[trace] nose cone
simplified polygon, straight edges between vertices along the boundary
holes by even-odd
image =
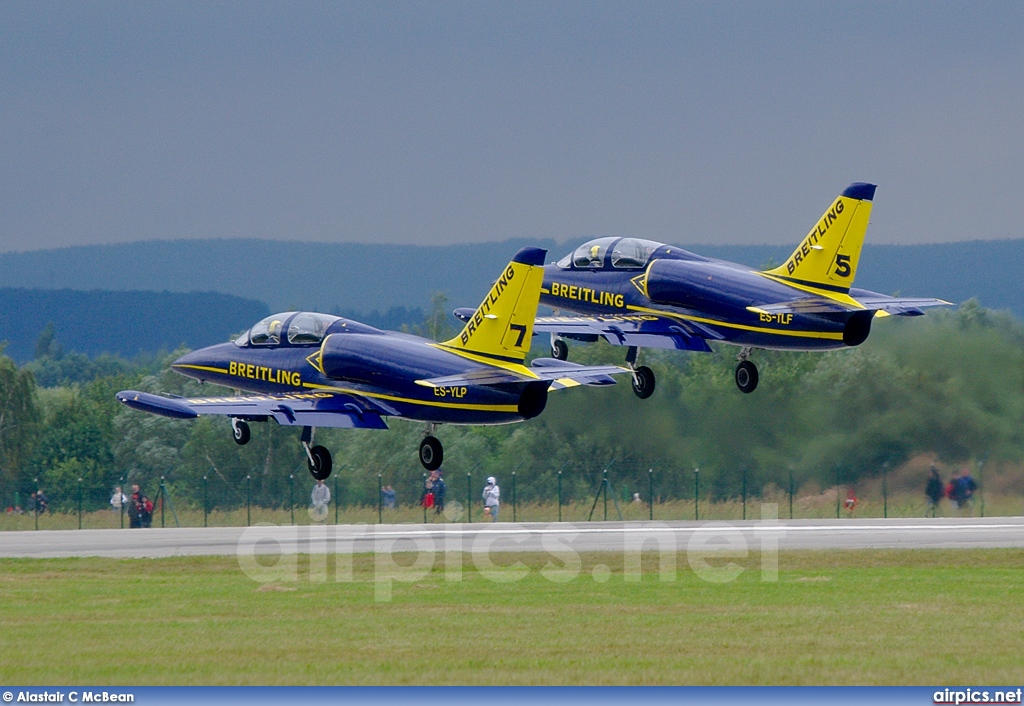
[[[231,350],[235,348],[234,343],[224,343],[190,352],[182,356],[173,362],[171,367],[174,371],[195,379],[202,380],[210,379],[211,374],[224,373]]]

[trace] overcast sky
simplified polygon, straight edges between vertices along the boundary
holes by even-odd
[[[157,239],[241,238],[441,244],[525,237],[572,239],[603,235],[631,235],[678,243],[796,243],[839,191],[854,180],[879,183],[869,240],[882,244],[1024,237],[1024,2],[696,3],[621,2],[277,3],[4,2],[0,7],[0,251]]]

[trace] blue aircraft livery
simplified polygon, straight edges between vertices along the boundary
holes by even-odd
[[[468,310],[466,325],[454,339],[440,343],[404,333],[384,331],[341,317],[311,312],[284,312],[265,318],[236,340],[188,353],[172,363],[172,368],[183,375],[253,394],[198,398],[176,398],[130,390],[117,393],[117,399],[129,407],[173,418],[189,419],[204,415],[230,416],[234,438],[240,445],[250,441],[250,423],[273,420],[282,425],[302,427],[301,441],[313,476],[321,480],[331,474],[332,456],[325,447],[312,445],[315,427],[386,429],[387,416],[424,422],[426,433],[419,447],[419,460],[428,471],[440,467],[444,450],[432,432],[438,424],[500,424],[522,421],[539,415],[545,409],[548,391],[583,385],[614,385],[611,375],[629,371],[617,366],[584,366],[544,357],[526,364],[543,278],[544,249],[524,248],[515,255],[476,310]]]
[[[758,371],[750,356],[752,349],[815,351],[857,346],[867,339],[874,319],[890,315],[917,316],[927,307],[950,304],[933,298],[892,297],[852,287],[877,186],[854,182],[835,199],[782,266],[761,272],[738,264],[703,257],[671,245],[634,238],[601,238],[587,242],[558,262],[545,266],[541,302],[555,310],[556,315],[537,318],[533,331],[550,333],[553,358],[567,360],[569,340],[592,342],[602,339],[628,348],[626,361],[633,373],[633,389],[640,398],[648,397],[654,391],[654,374],[648,367],[636,365],[639,348],[648,347],[708,352],[713,341],[740,346],[735,377],[738,388],[747,394],[757,387]]]

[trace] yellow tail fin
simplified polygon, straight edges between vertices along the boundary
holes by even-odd
[[[846,293],[853,283],[869,219],[876,185],[864,183],[853,183],[845,190],[822,216],[799,246],[783,265],[765,273],[799,284]]]
[[[466,354],[479,356],[493,362],[523,363],[531,346],[534,321],[539,301],[544,272],[543,267],[546,250],[535,248],[523,248],[514,256],[460,333],[454,338],[439,345]]]

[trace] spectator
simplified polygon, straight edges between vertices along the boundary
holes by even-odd
[[[485,515],[489,514],[492,520],[496,522],[498,519],[500,504],[500,489],[496,482],[495,477],[487,477],[487,482],[482,495],[484,501],[485,511]]]
[[[944,487],[937,468],[933,465],[929,471],[927,483],[926,484],[925,493],[928,500],[928,510],[933,518],[935,517],[938,504],[944,495]],[[926,517],[928,513],[926,510]]]
[[[443,512],[446,492],[446,484],[442,475],[442,471],[438,470],[431,473],[434,476],[433,487],[435,514],[439,514]]]
[[[387,509],[395,509],[396,505],[396,494],[391,485],[386,485],[382,491],[383,507]]]
[[[643,502],[642,500],[639,492],[634,492],[632,496],[631,502],[634,503],[639,504]]]
[[[128,500],[127,496],[123,492],[121,486],[117,486],[110,500],[110,504],[113,510],[114,511],[120,513]]]
[[[852,517],[854,510],[858,503],[858,499],[855,491],[851,486],[848,490],[844,505],[850,516]]]
[[[128,527],[133,528],[142,527],[142,511],[144,507],[142,491],[139,490],[137,483],[133,483],[131,487],[131,496],[128,500]]]
[[[433,507],[435,498],[433,492],[434,480],[436,476],[436,471],[432,471],[426,478],[424,482],[424,486],[420,502],[421,506],[426,509]]]
[[[48,501],[42,489],[36,491],[36,499],[35,504],[36,510],[40,515],[46,512],[48,508]]]
[[[968,472],[959,473],[952,490],[953,498],[956,502],[959,509],[966,510],[970,510],[970,503],[977,488],[977,484]]]
[[[146,496],[142,494],[142,505],[140,515],[141,527],[146,528],[152,528],[152,517],[154,506],[153,502]]]
[[[953,473],[945,488],[944,493],[945,497],[950,501],[951,508],[954,510],[959,510],[959,502],[958,500],[959,492],[957,488],[960,477],[960,470],[956,469]]]
[[[331,499],[331,493],[329,488],[322,479],[318,479],[311,493],[311,500],[312,506],[310,510],[311,517],[316,521],[323,521],[328,516],[328,505]]]

